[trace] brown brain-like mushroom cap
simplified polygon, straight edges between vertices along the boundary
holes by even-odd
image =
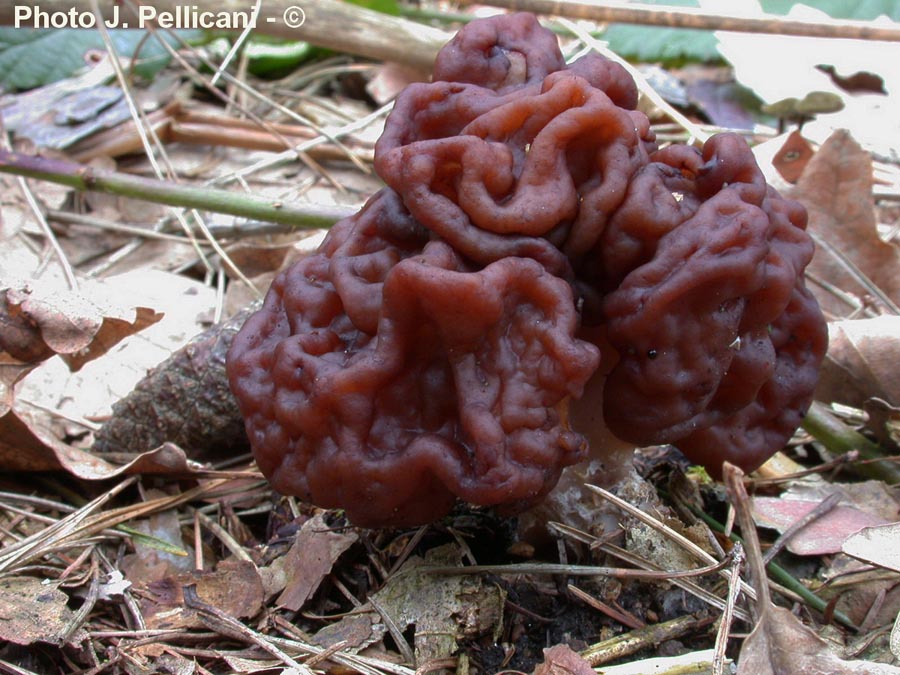
[[[563,468],[587,457],[586,429],[570,429],[569,405],[602,407],[609,427],[619,438],[638,443],[673,442],[715,472],[724,458],[751,469],[784,444],[808,404],[825,344],[824,322],[801,277],[812,251],[802,208],[767,187],[743,139],[730,135],[716,136],[701,152],[679,145],[657,151],[645,116],[635,110],[637,91],[623,68],[592,54],[566,67],[553,36],[525,13],[472,22],[439,54],[433,83],[412,85],[400,95],[376,149],[376,169],[388,185],[358,213],[334,226],[319,251],[277,277],[260,311],[240,331],[228,356],[228,371],[259,466],[277,489],[326,507],[343,507],[352,521],[369,527],[426,523],[446,513],[457,499],[516,511],[537,501],[554,486]],[[612,346],[610,362],[600,367],[596,342]],[[590,397],[577,401],[591,378]]]

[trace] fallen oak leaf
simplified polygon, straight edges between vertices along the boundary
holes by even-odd
[[[319,513],[304,523],[297,534],[295,541],[285,556],[286,586],[276,602],[277,606],[294,612],[299,611],[315,592],[321,583],[331,572],[333,566],[341,555],[354,543],[358,540],[358,535],[352,530],[344,532],[332,530],[325,522],[323,514]]]
[[[886,315],[869,319],[844,320],[829,323],[829,347],[822,365],[819,382],[815,394],[816,399],[828,402],[836,402],[862,409],[869,398],[879,398],[894,406],[900,406],[900,316]]]
[[[744,472],[727,462],[723,471],[726,488],[740,524],[753,584],[757,594],[757,623],[742,645],[738,660],[737,675],[819,675],[826,672],[832,675],[900,675],[900,668],[885,664],[859,660],[844,660],[832,652],[828,644],[788,610],[774,605],[770,597],[767,577],[759,540],[750,510],[750,500],[743,482]]]
[[[45,288],[28,281],[6,289],[0,307],[6,319],[0,323],[0,345],[22,360],[23,354],[22,341],[27,338],[30,346],[27,354],[31,362],[41,361],[55,354],[60,355],[72,371],[76,371],[89,361],[101,356],[122,339],[159,321],[163,315],[147,307],[132,307],[126,298],[117,299],[114,285],[97,280],[85,283],[78,291]]]
[[[844,130],[838,130],[830,137],[808,163],[790,196],[802,202],[809,214],[808,230],[819,245],[807,273],[844,291],[862,297],[875,296],[881,304],[896,312],[900,299],[900,248],[885,242],[878,236],[872,191],[873,180],[871,156]],[[830,294],[811,286],[823,310],[839,317],[847,314],[847,305]]]
[[[7,472],[14,471],[64,471],[78,478],[88,480],[100,480],[134,474],[153,474],[187,476],[199,473],[201,467],[189,461],[183,450],[171,443],[165,443],[156,448],[140,453],[126,464],[116,464],[94,454],[74,447],[60,440],[50,428],[45,414],[23,402],[16,402],[4,412],[0,409],[0,470]]]
[[[822,555],[840,552],[843,545],[847,538],[867,527],[884,524],[885,520],[873,514],[869,514],[852,506],[842,504],[835,507],[798,531],[786,542],[786,549],[797,555]],[[781,497],[753,497],[752,506],[755,521],[761,526],[774,529],[782,533],[817,507],[821,502]]]
[[[858,559],[893,571],[900,572],[900,522],[893,522],[864,528],[847,538],[842,547],[844,553]]]

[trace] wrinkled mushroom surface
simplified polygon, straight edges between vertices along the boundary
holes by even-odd
[[[243,326],[228,355],[228,372],[258,464],[276,489],[322,506],[343,508],[352,521],[363,526],[405,526],[428,522],[448,512],[457,499],[514,512],[536,503],[554,486],[563,468],[586,459],[597,429],[571,427],[568,412],[581,425],[606,424],[618,438],[638,444],[672,443],[716,474],[724,459],[751,470],[785,443],[809,404],[826,341],[823,319],[801,277],[813,251],[802,208],[768,188],[744,140],[727,134],[712,138],[701,151],[680,145],[657,150],[646,116],[636,110],[637,88],[622,67],[593,54],[566,66],[553,36],[526,13],[471,22],[439,53],[432,83],[410,85],[399,97],[376,147],[376,169],[387,185],[358,213],[334,226],[319,250],[276,278],[260,311]]]

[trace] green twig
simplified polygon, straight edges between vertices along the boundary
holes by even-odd
[[[288,203],[233,191],[185,185],[99,169],[77,163],[0,150],[0,172],[58,183],[82,191],[86,190],[114,194],[177,207],[192,208],[288,225],[298,228],[327,228],[350,213],[346,208]]]
[[[820,442],[832,453],[842,455],[855,450],[863,461],[854,465],[855,470],[869,478],[880,480],[892,485],[900,484],[900,464],[884,459],[885,453],[879,445],[847,425],[828,410],[826,406],[818,402],[813,402],[802,423],[803,428]]]

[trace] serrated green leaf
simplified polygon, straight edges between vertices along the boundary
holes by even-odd
[[[0,86],[7,90],[29,89],[51,83],[68,77],[86,66],[85,55],[91,50],[106,50],[100,35],[96,30],[76,29],[28,29],[5,27],[0,29]],[[134,72],[143,77],[151,77],[169,61],[168,53],[155,37],[147,37],[142,31],[112,30],[110,36],[119,54],[126,57],[138,57]],[[184,40],[198,39],[203,34],[198,31],[178,31]]]

